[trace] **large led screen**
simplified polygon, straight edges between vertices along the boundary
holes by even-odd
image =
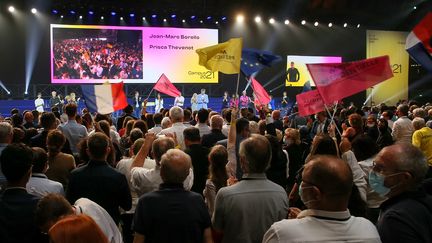
[[[218,83],[218,72],[213,73],[198,64],[198,56],[195,52],[196,49],[218,44],[218,29],[201,29],[154,27],[99,26],[79,25],[53,25],[51,27],[51,83],[98,83],[122,81],[126,83],[155,83],[163,73],[174,83]]]
[[[310,81],[311,86],[315,86],[315,85],[307,69],[306,64],[323,63],[342,63],[342,57],[328,56],[304,56],[288,55],[287,58],[286,84],[286,86],[300,87],[304,86],[306,81]]]

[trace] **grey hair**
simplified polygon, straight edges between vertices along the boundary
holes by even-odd
[[[422,128],[425,127],[426,124],[424,119],[419,117],[415,117],[412,121],[412,124],[414,128],[415,129],[417,130]]]
[[[425,110],[422,108],[417,108],[413,110],[413,116],[416,117],[423,118],[427,116],[425,115],[427,115]]]
[[[168,117],[164,117],[161,122],[161,127],[164,129],[168,127],[171,123],[171,119]]]
[[[13,129],[12,125],[7,122],[0,122],[0,142],[5,143],[7,138],[13,134]]]
[[[267,138],[261,135],[257,134],[252,134],[251,137],[244,140],[240,143],[239,155],[245,159],[248,165],[249,173],[264,173],[268,169],[272,156],[271,145]]]
[[[423,153],[420,149],[410,144],[405,144],[401,145],[394,145],[399,147],[401,152],[396,155],[398,156],[394,156],[395,160],[394,161],[397,166],[397,169],[401,171],[408,171],[413,177],[414,181],[416,185],[420,184],[424,178],[429,168],[427,161],[427,159]]]
[[[177,106],[173,106],[169,111],[169,116],[173,123],[178,122],[182,122],[184,117],[183,109]]]

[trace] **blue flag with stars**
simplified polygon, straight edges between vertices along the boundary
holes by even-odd
[[[270,67],[276,63],[282,60],[281,56],[275,55],[273,54],[269,51],[263,51],[261,50],[244,48],[242,51],[241,70],[248,77],[266,67]]]

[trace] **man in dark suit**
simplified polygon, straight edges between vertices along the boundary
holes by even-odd
[[[133,106],[129,105],[123,109],[123,115],[118,118],[117,123],[117,130],[119,130],[124,127],[123,126],[124,119],[129,116],[130,117],[131,117],[135,120],[137,120],[137,118],[133,116],[134,108]]]
[[[87,165],[83,166],[72,171],[70,177],[66,197],[72,205],[77,199],[84,197],[97,203],[107,211],[113,219],[116,224],[118,224],[120,217],[119,207],[128,210],[131,208],[132,202],[131,196],[128,184],[125,176],[108,165],[106,161],[111,149],[109,139],[104,133],[97,132],[89,136],[87,143],[90,160]]]
[[[312,139],[318,134],[328,134],[328,128],[330,124],[330,119],[328,119],[325,111],[322,111],[316,114],[316,118],[312,125],[310,133],[310,138]]]
[[[220,115],[215,115],[211,117],[210,122],[211,131],[210,134],[203,135],[202,137],[201,144],[206,147],[210,148],[216,144],[217,142],[221,140],[226,139],[226,136],[222,133],[223,119]]]
[[[34,221],[34,214],[39,198],[27,193],[26,189],[26,185],[30,177],[31,173],[33,153],[31,149],[25,145],[21,144],[10,144],[1,152],[0,161],[2,170],[7,180],[7,188],[0,196],[0,242],[17,243],[38,242],[42,242],[41,234]]]
[[[191,157],[192,161],[192,166],[194,174],[194,181],[191,190],[198,193],[202,195],[205,187],[206,180],[208,177],[208,165],[209,167],[208,157],[209,149],[201,145],[201,141],[200,136],[199,129],[194,127],[189,127],[191,128],[186,128],[183,132],[184,140],[186,147],[185,152]]]

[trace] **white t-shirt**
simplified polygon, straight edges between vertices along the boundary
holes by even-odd
[[[35,107],[37,111],[41,113],[44,112],[44,100],[41,98],[37,98],[34,103],[35,103]]]

